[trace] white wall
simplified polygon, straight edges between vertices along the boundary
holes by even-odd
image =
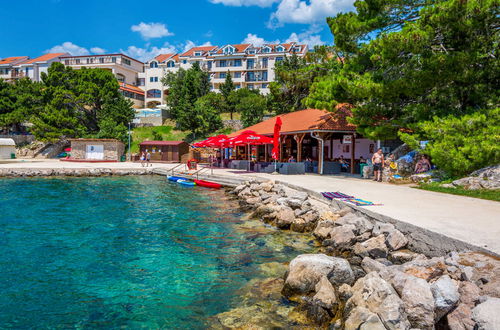
[[[355,156],[356,159],[359,159],[360,156],[362,156],[366,159],[371,158],[372,154],[369,152],[369,148],[370,144],[374,144],[374,150],[376,150],[376,142],[368,139],[356,139]],[[350,145],[349,152],[343,152],[343,145],[339,139],[335,139],[333,142],[333,158],[339,158],[342,154],[346,158],[351,158],[351,149],[352,145]],[[325,145],[330,147],[330,140],[325,141]]]

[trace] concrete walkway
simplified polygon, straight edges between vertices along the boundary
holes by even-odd
[[[500,255],[500,203],[498,202],[416,189],[406,185],[396,185],[351,177],[333,176],[322,176],[314,174],[300,175],[274,175],[258,173],[253,173],[224,169],[215,169],[213,175],[220,175],[244,177],[260,177],[285,182],[317,192],[338,191],[366,200],[384,205],[378,206],[368,206],[364,208],[399,221],[408,223],[491,251]]]
[[[227,169],[214,169],[212,174],[225,176],[229,178],[245,178],[258,177],[285,182],[294,185],[320,193],[326,191],[338,191],[384,205],[378,206],[369,206],[365,208],[378,214],[417,226],[492,251],[500,256],[500,203],[491,201],[414,189],[408,186],[401,186],[370,181],[351,177],[309,175],[274,175],[240,171]],[[0,161],[0,168],[100,168],[123,169],[137,169],[142,167],[139,163],[78,163],[62,162],[57,160],[23,161]],[[161,164],[155,163],[152,168],[171,169],[177,164]]]

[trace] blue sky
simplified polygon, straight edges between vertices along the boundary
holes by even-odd
[[[342,12],[353,10],[353,0],[153,0],[28,0],[20,1],[0,0],[3,14],[0,23],[0,34],[2,42],[0,49],[0,58],[25,55],[35,57],[50,51],[66,51],[76,55],[122,52],[142,60],[150,59],[160,53],[179,52],[196,45],[223,45],[229,43],[250,42],[254,43],[295,41],[309,44],[311,47],[318,44],[332,44],[333,38],[325,21],[326,17]]]

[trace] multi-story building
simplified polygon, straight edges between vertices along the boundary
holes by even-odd
[[[165,97],[169,89],[161,83],[161,78],[168,72],[174,72],[181,68],[188,69],[193,63],[198,63],[202,69],[210,72],[211,89],[217,93],[221,84],[225,81],[227,74],[230,74],[236,88],[258,89],[263,94],[269,93],[269,83],[275,80],[274,69],[276,63],[293,54],[304,57],[308,50],[308,46],[294,43],[270,44],[260,47],[256,47],[250,44],[244,44],[226,45],[222,47],[213,46],[195,47],[181,54],[162,54],[145,63],[144,73],[141,75],[144,79],[144,89],[146,93],[146,105],[153,106],[165,103]]]
[[[27,77],[34,81],[41,81],[41,73],[43,72],[47,73],[48,69],[53,62],[60,62],[61,57],[69,54],[66,53],[48,53],[33,59],[29,59],[28,57],[22,57],[6,58],[0,62],[9,62],[8,60],[11,59],[10,62],[6,64],[5,70],[3,75],[0,75],[0,78],[6,78],[7,81],[12,81],[20,78]]]
[[[14,66],[20,63],[27,61],[30,58],[27,56],[19,56],[17,57],[10,57],[0,60],[0,79],[2,79],[6,81],[11,81],[17,78],[19,74],[15,72]]]
[[[111,71],[120,84],[120,92],[134,103],[134,107],[139,108],[144,107],[144,91],[138,87],[141,83],[139,76],[144,70],[144,63],[123,54],[105,54],[101,55],[67,56],[61,58],[62,63],[75,69],[80,69],[85,67],[90,68],[99,68],[105,70]]]

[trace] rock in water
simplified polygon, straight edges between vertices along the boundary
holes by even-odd
[[[458,302],[460,297],[458,287],[452,279],[447,275],[441,277],[431,285],[431,290],[434,297],[435,305],[435,320],[438,321],[452,309],[455,307]]]
[[[322,307],[329,310],[334,311],[337,304],[337,301],[334,287],[332,285],[326,276],[323,276],[320,281],[316,284],[315,289],[316,293],[313,298],[313,301],[320,305]]]
[[[284,208],[277,213],[276,220],[276,224],[278,228],[280,228],[284,229],[289,228],[295,219],[295,215],[292,209],[286,208]]]
[[[316,285],[324,275],[332,284],[337,285],[344,283],[351,284],[354,280],[354,275],[350,266],[346,259],[331,257],[324,254],[304,254],[296,257],[290,262],[288,275],[284,283],[283,293],[286,297],[298,293],[302,294],[314,291]]]
[[[484,302],[476,306],[472,311],[472,317],[476,324],[474,329],[481,330],[495,330],[499,329],[500,325],[500,298],[488,297]]]
[[[377,314],[373,313],[369,310],[363,307],[355,307],[351,312],[348,318],[345,323],[345,330],[359,330],[363,329],[370,330],[384,330],[386,329]]]

